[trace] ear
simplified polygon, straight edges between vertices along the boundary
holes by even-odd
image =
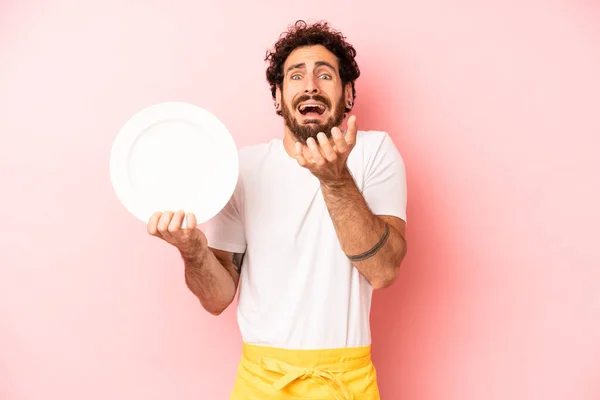
[[[352,107],[353,106],[349,106],[349,102],[353,102],[353,96],[352,85],[351,83],[347,83],[345,86],[344,90],[345,98],[345,105],[347,109],[351,109]]]
[[[278,84],[276,87],[276,97],[275,99],[276,103],[281,104],[281,100],[282,96],[281,88]]]
[[[274,106],[276,114],[281,116],[282,114],[282,95],[281,88],[278,84],[276,87],[275,95],[275,99]]]

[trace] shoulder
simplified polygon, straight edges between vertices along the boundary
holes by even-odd
[[[383,148],[396,147],[392,139],[388,133],[384,131],[373,130],[359,131],[357,132],[356,147],[362,148],[366,152],[370,153],[379,151]]]
[[[378,159],[390,157],[402,159],[398,148],[389,134],[385,131],[371,130],[365,131],[358,131],[355,146],[351,153],[351,157],[362,159],[365,164],[370,164]]]
[[[243,146],[238,149],[238,155],[240,162],[245,164],[250,163],[254,161],[263,159],[271,154],[275,151],[280,139],[273,139],[267,142],[265,142]]]
[[[243,146],[238,149],[238,155],[241,160],[247,160],[255,157],[265,153],[268,151],[268,147],[270,142],[261,143]]]
[[[264,142],[238,147],[239,180],[244,181],[249,181],[256,182],[257,179],[263,175],[260,174],[271,169],[280,162],[281,154],[283,147],[281,143],[281,139],[274,139]]]
[[[371,130],[357,132],[356,144],[348,159],[349,165],[355,172],[361,170],[365,177],[371,177],[378,174],[383,171],[393,173],[404,174],[405,167],[403,158],[397,146],[391,136],[385,131]]]

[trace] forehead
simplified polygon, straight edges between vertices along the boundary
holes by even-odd
[[[337,70],[339,69],[337,57],[325,47],[321,45],[311,45],[297,48],[290,53],[283,66],[284,72],[293,65],[305,64],[306,67],[312,67],[318,63],[325,62],[333,66]]]

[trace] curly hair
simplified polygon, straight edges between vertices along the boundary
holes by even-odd
[[[360,75],[360,71],[358,65],[355,60],[356,55],[356,51],[352,45],[347,42],[341,32],[331,29],[326,21],[322,21],[309,25],[305,21],[299,20],[280,36],[274,47],[274,51],[267,51],[265,61],[269,61],[269,65],[266,71],[266,77],[271,89],[273,100],[276,96],[276,87],[282,85],[284,76],[283,67],[286,60],[292,51],[299,47],[311,45],[322,45],[330,51],[338,58],[339,66],[339,72],[343,87],[350,82],[352,86],[352,96],[353,100],[356,98],[355,81]]]

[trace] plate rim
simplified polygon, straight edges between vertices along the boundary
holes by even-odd
[[[220,147],[225,149],[224,154],[230,159],[226,162],[232,162],[231,174],[226,179],[232,179],[224,185],[224,203],[221,208],[224,207],[233,194],[239,179],[239,159],[238,148],[232,135],[223,122],[213,113],[195,104],[181,101],[168,101],[153,104],[139,110],[129,117],[121,127],[113,140],[110,152],[109,173],[113,189],[118,199],[128,212],[144,223],[148,223],[149,219],[154,212],[168,210],[147,210],[142,199],[136,194],[129,182],[127,160],[136,141],[150,126],[166,119],[178,118],[186,120],[194,125],[209,126],[211,129],[201,129],[203,133],[215,133],[211,136],[216,139]],[[200,214],[195,210],[185,210],[186,213],[193,212],[197,219],[198,224],[204,223],[214,217],[220,210],[209,213]]]

